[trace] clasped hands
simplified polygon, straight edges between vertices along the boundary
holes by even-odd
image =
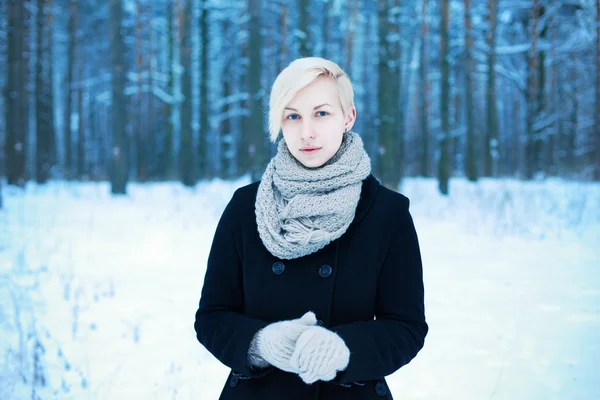
[[[341,337],[335,333],[323,327],[317,325],[316,315],[312,312],[308,312],[300,318],[273,323],[260,330],[256,337],[256,344],[258,352],[264,360],[281,370],[298,374],[305,383],[311,384],[319,380],[328,381],[334,379],[338,371],[342,371],[348,366],[350,353],[348,348]]]

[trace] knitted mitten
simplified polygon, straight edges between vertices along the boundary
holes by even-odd
[[[294,352],[291,357],[290,362],[292,369],[297,370],[301,379],[308,384],[312,384],[318,380],[329,381],[335,378],[338,371],[343,371],[347,366],[349,362],[350,353],[348,348],[342,338],[335,333],[325,328],[319,326],[315,326],[308,329],[298,338]]]
[[[298,373],[298,370],[292,368],[290,364],[290,359],[294,350],[298,337],[307,329],[317,324],[316,317],[313,312],[307,312],[301,318],[273,323],[258,331],[251,342],[248,354],[248,361],[251,366],[259,368],[268,366],[270,364],[284,371]]]

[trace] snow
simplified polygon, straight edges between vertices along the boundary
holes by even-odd
[[[44,347],[41,357],[46,385],[35,387],[35,394],[45,399],[217,399],[229,371],[196,341],[193,323],[203,280],[207,256],[218,217],[235,189],[248,181],[242,179],[234,182],[214,181],[188,189],[177,183],[130,184],[128,197],[110,197],[107,183],[78,183],[54,182],[44,186],[28,185],[25,191],[4,186],[5,209],[0,210],[0,363],[0,400],[32,398],[33,346],[37,337]],[[429,334],[418,357],[387,379],[394,396],[399,399],[600,399],[600,185],[558,180],[527,182],[512,180],[483,180],[475,185],[459,179],[451,181],[449,198],[440,195],[431,179],[406,179],[400,190],[409,197],[422,248]]]

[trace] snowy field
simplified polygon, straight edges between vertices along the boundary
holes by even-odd
[[[55,182],[45,186],[29,185],[25,192],[4,187],[4,208],[0,213],[0,399],[172,399],[217,400],[228,371],[196,341],[193,325],[209,249],[218,217],[235,189],[248,181],[214,182],[187,189],[177,184],[130,185],[128,197],[110,198],[108,183],[71,184]],[[419,234],[424,264],[427,319],[431,329],[424,348],[414,361],[387,379],[395,399],[520,400],[600,400],[600,185],[556,180],[525,183],[511,180],[483,181],[476,185],[460,180],[451,181],[451,197],[440,197],[433,180],[408,179],[400,190],[411,199],[411,210]]]

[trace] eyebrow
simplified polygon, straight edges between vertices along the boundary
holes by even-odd
[[[323,103],[323,104],[318,105],[313,108],[313,110],[315,110],[324,106],[326,106],[326,105],[331,107],[331,105],[327,103]],[[290,107],[286,107],[283,109],[290,110],[298,112],[299,111],[295,109]]]

